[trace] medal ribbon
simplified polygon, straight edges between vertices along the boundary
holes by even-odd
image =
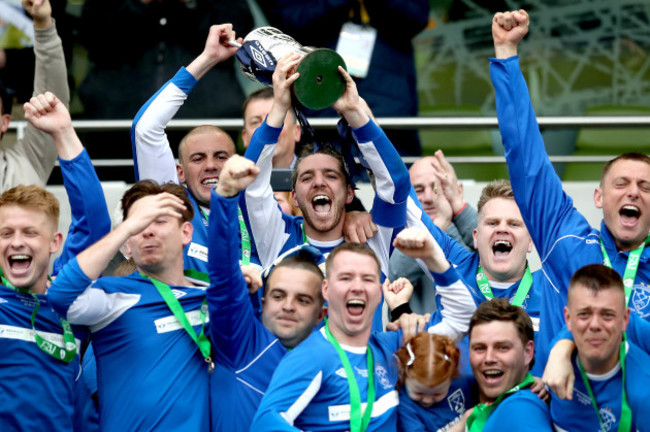
[[[241,246],[242,253],[241,264],[244,265],[249,265],[251,256],[251,245],[250,236],[246,227],[242,212],[238,206],[238,218],[240,230]],[[209,222],[209,216],[202,210],[200,206],[197,206],[199,209],[204,219]],[[206,277],[201,277],[200,280],[207,280],[207,274]]]
[[[632,413],[627,400],[625,388],[626,380],[625,364],[626,350],[626,337],[624,332],[623,335],[623,340],[620,346],[619,357],[622,373],[622,382],[621,411],[618,429],[619,432],[629,432],[631,429]],[[579,357],[578,358],[578,364],[581,376],[588,393],[593,406],[597,415],[602,432],[608,432],[604,425],[592,390],[587,376]]]
[[[478,432],[482,430],[489,417],[492,412],[504,399],[520,390],[531,386],[534,382],[534,378],[529,372],[520,384],[505,392],[498,396],[494,402],[488,405],[484,404],[480,404],[474,407],[471,415],[467,418],[466,425],[466,431],[473,432]]]
[[[524,275],[520,282],[515,295],[511,303],[512,305],[521,307],[532,285],[533,279],[527,262]],[[485,273],[480,265],[477,267],[477,284],[481,292],[487,300],[491,300],[494,296]]]
[[[170,286],[162,282],[152,278],[140,272],[140,275],[151,282],[156,288],[172,313],[182,325],[187,333],[194,341],[197,345],[206,363],[208,363],[208,369],[211,373],[214,368],[214,364],[211,357],[211,344],[204,332],[205,326],[205,319],[206,315],[204,311],[205,299],[200,308],[200,314],[202,325],[201,331],[198,337],[189,321],[185,312],[177,299],[172,292]]]
[[[15,286],[2,276],[0,270],[0,278],[3,285],[17,292],[24,294],[29,294],[36,301],[36,305],[31,315],[31,324],[36,344],[42,351],[55,358],[65,363],[70,363],[76,355],[77,351],[77,346],[75,341],[73,332],[69,323],[65,320],[61,318],[61,323],[64,343],[62,347],[42,338],[35,329],[35,319],[40,306],[40,300],[36,295],[26,288],[20,288]]]
[[[646,245],[647,240],[641,246],[629,252],[628,258],[623,276],[623,283],[625,291],[625,304],[628,305],[630,300],[641,254]],[[603,242],[601,237],[600,242],[601,251],[603,256],[603,265],[612,268],[611,261],[605,249]]]
[[[326,319],[325,329],[325,333],[328,340],[335,348],[343,365],[347,378],[350,395],[350,432],[364,432],[368,426],[370,419],[375,399],[374,372],[374,358],[369,344],[367,347],[367,363],[368,379],[367,402],[366,407],[362,416],[361,409],[361,401],[359,389],[351,366],[346,354],[336,339],[334,338],[329,329],[329,324]]]

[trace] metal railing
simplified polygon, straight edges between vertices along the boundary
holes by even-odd
[[[381,117],[376,120],[382,128],[401,129],[480,129],[491,129],[498,128],[497,117]],[[540,128],[551,129],[594,128],[650,128],[650,116],[550,116],[537,118]],[[167,130],[188,130],[196,126],[209,124],[228,130],[237,131],[243,129],[243,121],[239,119],[193,119],[189,120],[172,120],[167,126]],[[132,120],[73,120],[73,127],[79,132],[129,130],[132,124]],[[615,154],[598,156],[576,156],[572,155],[550,156],[551,162],[605,162],[611,159]],[[503,156],[459,156],[455,157],[449,156],[448,160],[452,163],[501,163],[506,160]],[[96,166],[111,167],[132,166],[134,162],[130,159],[103,159],[92,161]],[[335,128],[338,118],[316,118],[309,120],[311,126],[317,129]],[[15,130],[18,138],[23,138],[27,121],[13,121],[9,126],[9,130]],[[409,164],[418,158],[405,156],[404,161]]]

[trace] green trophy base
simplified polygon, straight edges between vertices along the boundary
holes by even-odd
[[[298,66],[297,71],[300,76],[293,85],[294,93],[299,102],[307,108],[314,110],[319,110],[324,109],[332,105],[343,93],[345,89],[345,82],[338,69],[339,65],[347,70],[345,63],[341,56],[333,50],[323,48],[316,49],[305,56]]]

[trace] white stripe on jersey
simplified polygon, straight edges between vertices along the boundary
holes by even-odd
[[[0,325],[0,339],[7,339],[20,340],[28,342],[36,343],[34,335],[34,330],[30,328],[26,328],[8,325]],[[40,331],[39,329],[38,333],[40,337],[56,345],[60,348],[64,343],[63,334]],[[74,338],[78,349],[80,345],[80,339]]]
[[[397,391],[393,390],[374,402],[371,417],[379,417],[386,413],[390,409],[396,407],[399,403],[399,396]],[[345,404],[343,405],[328,406],[329,417],[329,421],[333,422],[338,421],[350,421],[350,404]],[[367,403],[361,403],[361,411],[364,413]]]
[[[156,330],[159,334],[183,329],[184,327],[177,318],[173,315],[155,320],[154,323]],[[187,318],[191,326],[197,326],[202,324],[201,311],[197,309],[186,313]],[[205,316],[205,323],[209,322],[209,316],[207,313]]]
[[[322,383],[323,372],[319,371],[307,388],[289,408],[286,412],[279,413],[292,427],[294,425],[294,421],[311,401],[318,392]]]

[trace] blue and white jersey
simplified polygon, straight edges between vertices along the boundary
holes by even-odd
[[[262,431],[308,430],[313,431],[331,431],[350,430],[350,394],[346,372],[334,347],[326,338],[324,329],[313,333],[304,341],[286,355],[276,370],[251,426],[251,430]],[[399,348],[401,340],[401,332],[372,333],[369,341],[374,357],[375,398],[368,430],[379,431],[394,431],[396,427],[396,411],[399,399],[395,386],[397,381],[397,368],[394,362],[393,353]],[[359,389],[362,409],[367,401],[368,372],[367,367],[366,347],[352,347],[341,345],[350,362]]]
[[[648,398],[650,398],[650,373],[647,368],[650,363],[650,356],[631,343],[627,343],[625,363],[626,369],[626,381],[625,385],[627,400],[632,413],[631,431],[650,431],[650,410],[648,410]],[[551,415],[556,431],[602,431],[599,420],[587,390],[581,378],[575,353],[572,357],[573,370],[575,375],[574,391],[572,400],[564,400],[557,398],[552,392],[551,407]],[[622,371],[619,363],[610,371],[601,375],[587,374],[596,402],[606,432],[617,431],[620,419],[621,409],[622,383]]]
[[[277,338],[256,318],[245,281],[239,267],[238,255],[237,214],[238,197],[228,198],[220,197],[213,190],[211,204],[210,237],[210,285],[206,292],[210,317],[210,335],[215,351],[215,370],[210,379],[210,397],[211,431],[249,431],[253,417],[268,386],[275,369],[287,351]]]
[[[0,284],[0,337],[5,355],[0,358],[0,429],[4,431],[20,431],[41,429],[55,431],[69,431],[73,429],[73,422],[84,422],[83,416],[73,412],[76,402],[83,404],[77,391],[81,375],[78,355],[67,364],[45,353],[37,346],[30,318],[37,303],[31,295],[19,293]],[[59,159],[64,183],[71,207],[71,223],[63,250],[54,264],[54,273],[67,261],[110,231],[110,220],[102,188],[85,148],[78,156],[70,160]],[[41,337],[63,347],[63,333],[60,316],[53,310],[47,295],[37,295],[40,305],[35,320],[35,329]],[[87,335],[85,329],[73,326],[78,353]]]
[[[31,324],[31,315],[37,303],[30,294],[21,294],[0,284],[0,337],[3,354],[0,358],[0,430],[5,431],[25,431],[32,430],[71,431],[73,427],[74,406],[76,381],[80,375],[79,355],[67,364],[45,353],[37,346]],[[61,347],[64,346],[61,319],[52,308],[46,295],[37,295],[40,305],[35,321],[35,329],[41,337]],[[81,345],[79,329],[74,328],[78,350]]]
[[[240,205],[252,239],[256,246],[261,265],[265,268],[272,264],[276,258],[288,250],[303,243],[303,218],[283,214],[274,197],[270,182],[272,170],[272,157],[282,128],[271,127],[264,122],[254,133],[245,156],[256,163],[261,170],[256,180],[247,187],[241,200]],[[379,232],[367,242],[381,261],[383,275],[387,274],[388,259],[393,249],[392,240],[395,234],[406,224],[406,201],[410,187],[408,172],[401,159],[384,133],[374,122],[370,121],[366,125],[354,130],[353,134],[365,159],[369,164],[375,176],[377,193],[371,212],[374,222],[379,226]],[[329,243],[319,243],[306,239],[326,255],[339,244],[343,242],[343,238],[337,241]]]
[[[521,431],[545,432],[549,432],[553,430],[549,409],[546,403],[539,398],[537,394],[532,393],[529,387],[518,391],[503,400],[490,415],[482,430],[484,432]]]
[[[550,348],[550,342],[564,324],[563,308],[566,304],[567,292],[570,279],[576,270],[587,264],[604,263],[600,245],[601,239],[614,269],[623,275],[629,253],[618,251],[611,233],[603,223],[600,231],[591,227],[586,219],[574,208],[572,199],[562,190],[562,184],[548,158],[530,99],[527,86],[519,66],[518,56],[502,60],[490,58],[490,72],[495,91],[497,115],[505,149],[505,155],[511,173],[518,173],[510,177],[516,200],[533,241],[540,256],[545,285],[540,318],[540,348],[547,355]],[[646,247],[641,255],[633,291],[629,305],[633,312],[650,320],[650,247]]]
[[[162,184],[168,182],[179,183],[177,175],[175,160],[164,129],[184,103],[192,89],[198,81],[194,76],[182,66],[174,77],[162,86],[141,108],[135,116],[130,133],[131,137],[136,181],[150,179]],[[193,206],[194,216],[192,223],[194,229],[191,242],[184,248],[184,267],[188,276],[201,279],[207,281],[208,267],[207,261],[208,257],[207,237],[209,213],[209,209],[202,209],[186,187],[187,193]],[[251,250],[251,264],[256,265],[261,269],[254,250]]]
[[[401,388],[399,393],[400,401],[398,408],[398,423],[397,430],[405,432],[445,432],[460,421],[464,412],[474,406],[478,398],[475,378],[471,375],[461,375],[452,381],[447,396],[442,400],[429,407],[424,407],[411,399],[408,395],[405,387]]]
[[[245,155],[249,159],[255,162],[260,169],[259,175],[246,189],[240,201],[240,206],[261,265],[265,268],[269,266],[280,256],[289,250],[305,242],[302,217],[295,217],[283,213],[274,197],[270,182],[272,170],[272,158],[282,128],[270,127],[265,121],[254,133]],[[381,128],[371,120],[365,125],[352,131],[365,160],[369,163],[374,175],[377,194],[370,212],[379,231],[367,243],[375,252],[381,264],[382,282],[388,273],[388,262],[393,249],[392,242],[396,234],[406,225],[406,200],[411,186],[407,169]],[[325,258],[333,249],[345,240],[341,239],[330,242],[319,242],[306,238],[309,243],[320,250]],[[381,331],[382,316],[381,307],[377,309],[373,326],[374,330]]]
[[[430,272],[436,284],[437,291],[441,290],[444,296],[446,291],[456,292],[461,291],[469,293],[477,306],[482,302],[487,300],[476,285],[476,269],[478,265],[478,254],[467,252],[464,259],[460,260],[460,265],[456,266],[452,265],[443,273]],[[541,277],[540,272],[533,272],[533,284],[522,306],[531,316],[535,331],[535,340],[539,332],[536,325],[539,321],[539,304],[541,300],[539,291],[532,289]],[[441,302],[441,297],[437,296],[438,307],[431,317],[428,332],[433,333],[440,333],[439,327],[444,323],[444,314],[456,314],[456,309],[445,310],[445,304]],[[466,335],[457,345],[461,354],[459,365],[462,372],[468,374],[472,373],[469,361],[469,335]],[[492,291],[495,297],[506,298],[512,301],[520,282],[507,286],[496,283],[491,283]],[[536,361],[533,374],[537,376],[543,372],[544,363]],[[448,238],[453,245],[460,246],[455,240]],[[442,231],[435,227],[439,234]],[[465,276],[462,275],[465,270]]]
[[[100,404],[100,427],[104,431],[147,430],[207,430],[209,426],[208,397],[208,373],[206,364],[197,346],[170,310],[153,284],[136,273],[127,276],[101,278],[94,282],[86,276],[74,258],[62,270],[51,286],[47,296],[55,309],[71,323],[89,326],[97,364],[97,382]],[[198,336],[201,330],[201,310],[205,295],[205,287],[171,286],[172,291],[179,301]]]

